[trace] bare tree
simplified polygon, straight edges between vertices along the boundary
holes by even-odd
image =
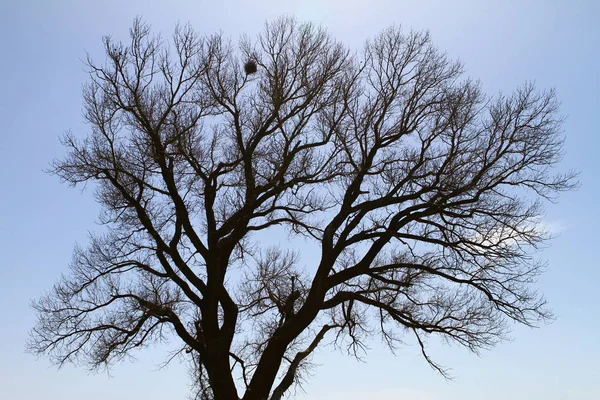
[[[366,44],[362,52],[354,54],[320,28],[285,17],[267,25],[255,42],[244,37],[236,47],[220,35],[201,37],[188,26],[177,28],[170,45],[138,20],[133,24],[128,45],[105,39],[107,61],[102,66],[89,60],[90,80],[84,91],[85,116],[92,130],[84,140],[69,134],[63,140],[70,153],[53,164],[52,172],[73,186],[93,181],[106,233],[92,237],[87,248],[76,248],[70,274],[33,305],[39,314],[29,345],[32,352],[48,354],[55,363],[77,362],[95,369],[122,359],[136,350],[167,337],[177,337],[181,344],[180,356],[189,358],[199,399],[279,399],[301,379],[315,349],[324,342],[336,343],[356,355],[369,335],[379,333],[393,349],[406,334],[413,335],[428,363],[444,375],[446,371],[431,359],[426,349],[427,336],[438,336],[476,352],[503,339],[509,320],[531,326],[552,316],[531,286],[543,266],[531,256],[548,237],[541,222],[541,203],[574,186],[574,173],[556,174],[550,170],[560,160],[562,144],[561,121],[554,91],[539,91],[529,83],[509,95],[485,96],[479,84],[463,77],[462,66],[434,48],[427,33],[387,29]],[[293,246],[261,247],[262,232],[279,232],[284,227],[292,238],[310,243],[317,260],[313,266]]]

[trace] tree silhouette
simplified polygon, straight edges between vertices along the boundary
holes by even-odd
[[[446,371],[429,357],[425,339],[433,334],[477,352],[503,338],[508,320],[531,326],[552,316],[531,285],[544,265],[531,257],[548,236],[541,222],[542,202],[575,185],[574,173],[556,174],[550,170],[560,160],[562,144],[561,123],[555,93],[526,84],[509,95],[484,96],[479,84],[463,77],[462,67],[433,46],[427,33],[387,29],[365,45],[363,52],[353,53],[320,28],[284,17],[267,24],[255,42],[245,38],[236,47],[220,35],[201,37],[189,27],[177,27],[171,43],[152,35],[148,26],[136,19],[127,45],[105,38],[106,62],[102,66],[89,60],[90,80],[84,90],[85,116],[92,130],[83,140],[69,134],[62,139],[69,155],[53,163],[52,172],[73,186],[93,182],[106,232],[92,237],[87,248],[76,248],[70,273],[34,304],[39,316],[28,345],[32,352],[48,354],[55,363],[75,362],[99,369],[163,338],[177,337],[181,344],[180,356],[189,358],[200,399],[280,399],[310,366],[311,353],[324,342],[330,341],[356,355],[367,336],[378,333],[394,349],[406,334],[414,336],[427,362],[444,375]],[[290,239],[311,245],[313,264],[291,244],[263,246],[263,232],[280,233],[285,228]]]

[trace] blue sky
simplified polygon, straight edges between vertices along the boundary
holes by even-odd
[[[53,158],[64,154],[57,137],[69,129],[82,136],[86,131],[81,112],[81,88],[86,79],[82,61],[87,50],[96,60],[102,60],[101,37],[106,34],[123,39],[135,15],[140,15],[157,30],[169,36],[177,22],[190,22],[199,32],[208,33],[221,30],[235,38],[244,31],[252,35],[261,29],[264,21],[286,13],[325,25],[337,38],[357,50],[367,37],[392,24],[401,24],[406,28],[429,29],[437,45],[465,63],[468,76],[481,80],[486,92],[509,91],[528,80],[535,80],[540,87],[556,87],[565,121],[566,153],[561,169],[580,169],[581,189],[563,196],[558,204],[548,204],[545,221],[558,236],[541,254],[550,264],[538,285],[559,318],[552,324],[533,330],[515,326],[512,340],[478,356],[433,342],[431,353],[441,363],[452,368],[455,381],[447,382],[429,368],[413,345],[402,349],[395,358],[375,340],[365,362],[358,362],[332,350],[322,349],[313,360],[320,365],[298,399],[485,399],[520,399],[583,400],[600,399],[600,315],[597,285],[600,280],[596,251],[600,221],[597,200],[600,196],[600,139],[597,120],[600,110],[600,1],[465,1],[261,1],[130,1],[124,6],[120,1],[8,0],[0,2],[0,208],[0,303],[3,307],[0,325],[0,398],[13,400],[41,398],[68,400],[114,398],[183,399],[188,392],[186,370],[177,364],[158,371],[165,354],[161,349],[142,352],[136,362],[124,362],[107,374],[90,375],[84,370],[69,366],[58,371],[46,361],[24,353],[24,342],[35,317],[28,303],[48,288],[67,268],[75,242],[85,243],[87,232],[96,229],[97,211],[91,193],[70,189],[42,171]]]

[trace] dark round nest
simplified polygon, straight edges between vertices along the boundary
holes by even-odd
[[[247,75],[256,73],[257,71],[257,64],[254,60],[250,60],[245,63],[244,68],[245,72]]]

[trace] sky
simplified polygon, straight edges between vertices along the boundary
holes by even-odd
[[[557,204],[548,204],[544,221],[557,237],[538,255],[550,265],[536,286],[544,294],[558,318],[554,323],[535,329],[514,326],[512,339],[476,356],[461,348],[432,342],[431,353],[438,362],[452,369],[453,381],[447,381],[428,367],[415,346],[402,347],[395,357],[375,339],[362,363],[328,347],[318,351],[313,361],[320,365],[295,399],[324,399],[501,400],[510,399],[585,400],[600,399],[600,304],[598,286],[600,271],[597,260],[600,184],[600,135],[596,118],[600,110],[600,1],[550,0],[359,1],[149,1],[4,0],[0,2],[0,255],[0,398],[14,400],[45,399],[184,399],[188,393],[186,368],[176,364],[160,369],[166,353],[160,348],[142,352],[135,361],[124,361],[108,373],[90,374],[84,369],[69,365],[59,370],[46,360],[25,353],[25,341],[36,317],[29,305],[67,271],[74,243],[85,243],[88,232],[97,229],[97,206],[90,191],[71,189],[43,171],[53,158],[65,154],[58,139],[67,129],[82,137],[88,132],[82,116],[81,88],[87,78],[82,61],[87,53],[102,62],[101,37],[107,33],[124,40],[136,14],[168,37],[177,22],[189,22],[201,33],[223,32],[235,39],[245,32],[253,35],[262,28],[264,22],[285,14],[324,25],[333,35],[354,49],[386,26],[401,24],[406,29],[429,30],[436,45],[465,64],[467,75],[480,80],[486,93],[509,92],[526,81],[535,81],[540,88],[555,87],[565,116],[566,154],[559,169],[579,169],[581,188],[562,196]]]

